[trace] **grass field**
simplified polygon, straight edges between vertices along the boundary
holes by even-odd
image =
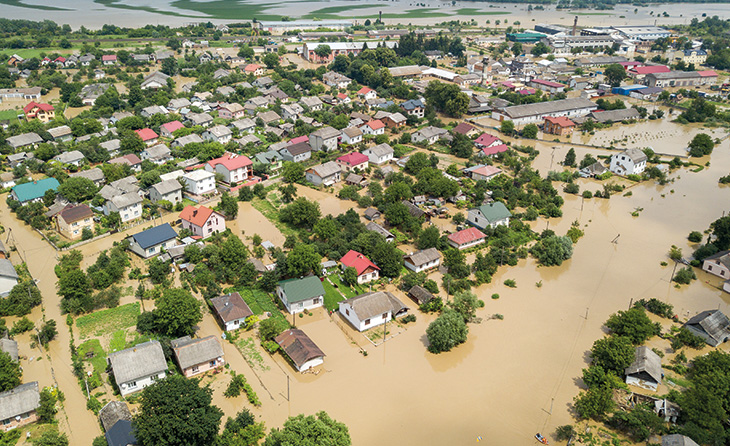
[[[176,8],[192,11],[208,15],[214,18],[229,19],[235,19],[239,20],[256,18],[258,20],[280,20],[282,16],[269,14],[263,12],[271,6],[278,6],[278,3],[252,4],[241,1],[221,0],[213,0],[204,2],[200,2],[191,0],[174,0],[170,5]],[[108,0],[94,0],[97,1],[110,1]]]
[[[338,302],[345,300],[340,293],[334,288],[332,284],[326,280],[322,282],[325,291],[324,302],[325,307],[330,311],[338,309]]]
[[[22,113],[22,110],[4,110],[0,111],[0,121],[13,120],[15,120],[18,114]]]
[[[98,339],[92,339],[80,344],[77,350],[78,355],[82,360],[90,362],[96,372],[101,373],[105,371],[107,364],[106,358],[107,356]],[[86,359],[88,353],[93,353],[93,357]]]
[[[25,8],[42,10],[49,11],[69,11],[69,9],[65,8],[50,6],[46,5],[28,4],[24,3],[19,0],[0,0],[0,4],[11,6],[21,7]]]
[[[137,317],[140,313],[140,304],[136,302],[114,308],[98,311],[94,313],[77,318],[76,323],[81,338],[86,338],[92,336],[101,336],[136,325]]]
[[[376,6],[369,4],[359,5],[339,6],[327,7],[316,10],[306,14],[300,18],[307,19],[312,19],[316,18],[321,19],[338,19],[344,17],[338,13],[359,9],[372,8]]]
[[[461,8],[455,12],[459,15],[507,15],[512,13],[508,11],[485,11],[475,8]]]
[[[386,13],[382,14],[382,18],[387,19],[398,19],[421,18],[450,17],[451,14],[443,12],[435,12],[439,10],[436,8],[423,8],[411,10],[401,14],[397,13]],[[379,17],[376,13],[375,15],[363,16],[358,18],[366,18],[375,19]]]

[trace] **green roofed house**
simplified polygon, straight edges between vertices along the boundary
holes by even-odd
[[[539,41],[547,35],[540,33],[527,32],[522,33],[507,33],[506,36],[507,40],[515,42],[528,43],[535,43]]]
[[[501,225],[508,225],[511,214],[510,212],[502,202],[494,202],[470,209],[468,212],[467,222],[472,225],[480,229],[483,229],[487,227],[495,228]]]
[[[51,190],[56,191],[59,186],[59,182],[54,178],[46,178],[44,179],[21,184],[14,186],[11,191],[11,197],[19,202],[23,205],[42,200],[46,191]]]
[[[300,312],[322,306],[325,292],[320,279],[316,276],[307,276],[309,277],[290,279],[279,282],[277,288],[277,295],[285,306],[290,314],[294,314]]]

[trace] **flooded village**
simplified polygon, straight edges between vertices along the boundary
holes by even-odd
[[[728,39],[729,19],[697,14],[694,20],[665,20],[659,25],[583,22],[491,24],[431,18],[418,25],[395,25],[378,17],[194,23],[174,28],[162,26],[72,28],[49,22],[3,19],[0,56],[0,445],[472,444],[672,445],[723,444],[728,439],[726,379],[730,333],[730,207]]]

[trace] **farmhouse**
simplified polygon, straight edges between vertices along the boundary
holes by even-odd
[[[182,222],[182,227],[192,232],[193,235],[206,238],[216,233],[223,232],[226,228],[225,219],[223,215],[203,205],[196,209],[193,205],[187,205],[179,215]]]
[[[107,359],[116,383],[123,397],[141,390],[161,379],[165,378],[167,370],[167,365],[160,341],[152,340],[121,351],[110,353]]]
[[[38,381],[32,382],[20,385],[6,392],[0,393],[0,429],[5,432],[36,422],[38,418],[37,410],[40,405],[40,395]]]
[[[725,250],[705,258],[702,265],[702,269],[707,272],[716,276],[721,277],[727,280],[730,278],[730,251]]]
[[[292,361],[298,371],[303,372],[323,363],[324,354],[319,348],[303,331],[296,329],[288,329],[274,339],[277,344],[281,347],[283,351]]]
[[[346,300],[339,303],[339,313],[359,331],[363,331],[385,323],[398,316],[408,311],[408,309],[402,302],[389,292],[378,291],[374,292],[365,293]]]
[[[720,310],[708,310],[700,313],[689,320],[683,326],[696,335],[702,337],[711,346],[716,347],[720,344],[726,342],[730,337],[730,321],[727,316],[723,314]]]
[[[611,156],[610,171],[618,175],[622,175],[641,174],[646,168],[647,157],[641,149],[632,148]]]
[[[441,255],[436,248],[429,248],[427,249],[418,251],[404,256],[404,264],[406,268],[416,272],[420,272],[438,267],[440,263]]]
[[[246,326],[246,319],[254,314],[237,291],[229,294],[209,299],[216,317],[221,324],[225,331],[231,331]]]
[[[380,268],[378,267],[362,254],[354,250],[350,250],[339,260],[342,264],[343,270],[350,267],[355,269],[357,274],[357,283],[361,284],[366,283],[379,278],[379,274]]]
[[[305,310],[309,310],[322,306],[325,292],[321,282],[319,278],[314,275],[299,279],[295,278],[282,281],[278,283],[277,290],[277,295],[285,306],[287,310],[291,315]]]
[[[94,214],[86,204],[75,205],[69,204],[55,216],[57,231],[64,236],[73,240],[81,238],[84,229],[93,230],[94,224],[93,218]]]
[[[460,250],[466,249],[484,243],[486,240],[486,235],[474,227],[470,227],[448,235],[447,237],[449,245]]]
[[[168,222],[164,224],[148,229],[128,237],[130,244],[130,249],[141,257],[146,259],[157,255],[161,253],[163,249],[174,246],[177,234]]]
[[[495,228],[501,225],[508,225],[511,214],[510,212],[502,202],[497,201],[474,208],[468,210],[467,222],[472,225],[478,228],[483,229],[487,227]]]
[[[626,380],[626,384],[640,387],[649,390],[656,391],[663,378],[663,373],[661,365],[661,358],[653,351],[648,347],[644,346],[636,347],[635,354],[635,358],[633,362],[629,367],[625,369]]]
[[[223,348],[215,336],[211,335],[204,338],[199,338],[193,339],[189,336],[185,336],[171,341],[171,346],[177,363],[185,377],[191,377],[208,371],[222,368],[225,364]]]

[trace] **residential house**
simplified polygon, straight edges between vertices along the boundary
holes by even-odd
[[[259,88],[266,88],[274,84],[274,81],[269,77],[267,76],[256,79],[253,83],[253,86]]]
[[[325,291],[320,280],[317,276],[309,276],[304,278],[293,278],[279,282],[276,291],[277,295],[284,305],[289,313],[292,314],[319,307],[323,305]]]
[[[88,179],[93,182],[95,186],[100,187],[104,185],[105,181],[105,177],[103,172],[100,168],[96,167],[94,168],[73,173],[70,174],[69,177],[79,177]]]
[[[495,228],[501,225],[508,225],[511,214],[510,212],[502,202],[497,201],[487,204],[485,204],[475,208],[469,209],[468,213],[467,222],[472,225],[483,230],[487,227]]]
[[[225,331],[231,331],[246,326],[246,319],[254,314],[237,291],[229,294],[224,295],[210,299],[211,306],[213,307],[213,312]]]
[[[302,97],[299,102],[304,107],[310,111],[318,111],[322,109],[323,105],[322,101],[316,96],[309,97]]]
[[[161,201],[165,201],[170,202],[173,206],[182,201],[182,191],[183,187],[177,179],[170,179],[168,180],[164,180],[151,186],[148,190],[150,201],[154,203],[157,203]]]
[[[647,156],[642,150],[635,148],[631,148],[619,153],[612,155],[609,169],[615,174],[624,176],[634,174],[640,174],[645,171],[647,160]]]
[[[184,125],[180,121],[176,120],[161,125],[160,130],[161,136],[168,138],[173,138],[173,132],[180,129],[184,128]]]
[[[61,126],[48,129],[48,133],[52,136],[54,141],[59,142],[69,141],[73,139],[73,134],[71,128],[66,125]]]
[[[256,124],[252,119],[248,118],[244,118],[232,122],[229,126],[236,128],[240,133],[247,133],[252,134],[255,130]]]
[[[386,164],[393,160],[394,154],[394,150],[391,146],[386,143],[384,143],[365,149],[362,153],[365,155],[367,155],[371,164],[380,165]]]
[[[267,111],[260,113],[257,115],[257,119],[260,118],[264,123],[268,125],[274,123],[278,123],[281,119],[280,115],[273,111]]]
[[[683,326],[692,333],[702,338],[711,346],[716,347],[720,344],[726,342],[730,337],[730,321],[726,315],[719,310],[708,310],[700,313],[688,320]]]
[[[5,432],[33,423],[39,420],[37,410],[40,406],[40,394],[38,381],[22,384],[10,390],[0,393],[0,429]]]
[[[171,227],[169,223],[164,224],[150,228],[127,237],[130,242],[130,250],[145,259],[153,257],[162,253],[162,250],[174,246],[178,235],[176,231]]]
[[[222,181],[230,185],[247,181],[253,177],[253,163],[247,156],[243,155],[232,154],[227,152],[221,157],[208,161],[205,166],[205,170],[216,174],[220,174],[224,177]]]
[[[411,141],[415,143],[425,142],[426,144],[430,145],[435,143],[448,134],[448,131],[444,129],[432,126],[428,126],[411,134]]]
[[[375,136],[379,135],[384,134],[385,130],[385,124],[380,120],[370,120],[360,127],[365,135],[371,135]]]
[[[167,365],[160,341],[152,340],[121,351],[110,353],[107,358],[113,375],[122,397],[126,396],[141,390],[161,379],[165,378],[167,370]]]
[[[149,118],[157,114],[168,114],[168,110],[164,107],[157,105],[154,105],[143,108],[140,112],[141,117]]]
[[[379,278],[380,269],[365,256],[357,251],[349,250],[340,260],[343,270],[350,267],[355,268],[357,275],[357,283],[361,284],[376,280]]]
[[[424,305],[436,297],[433,294],[423,287],[419,285],[414,285],[408,292],[408,296],[414,300],[419,306]]]
[[[191,106],[190,100],[186,98],[173,98],[167,104],[166,108],[171,111],[177,111],[188,108]]]
[[[562,116],[556,117],[547,116],[544,121],[543,132],[548,134],[552,134],[560,136],[567,135],[573,132],[576,126],[574,122],[567,118]]]
[[[225,119],[230,120],[243,118],[245,115],[245,109],[241,104],[237,103],[230,103],[222,106],[218,109],[219,117]]]
[[[158,89],[167,86],[167,82],[169,78],[169,76],[159,71],[155,71],[144,78],[140,86],[141,90],[154,89]]]
[[[529,81],[528,80],[527,85],[534,88],[554,94],[566,91],[565,90],[565,85],[560,83],[548,81],[540,79],[533,79]]]
[[[559,100],[528,104],[516,105],[493,110],[491,115],[493,119],[500,121],[508,120],[512,120],[516,127],[531,123],[540,123],[548,116],[564,116],[570,118],[584,116],[597,109],[597,105],[593,102],[584,98],[570,98]]]
[[[367,230],[381,234],[385,238],[386,242],[392,242],[396,239],[395,235],[374,221],[367,222],[366,228]]]
[[[222,368],[225,364],[223,348],[214,334],[203,338],[192,339],[189,335],[171,341],[170,345],[172,349],[176,361],[183,375],[188,378],[205,372]]]
[[[188,204],[182,211],[179,216],[182,222],[182,227],[192,232],[193,235],[206,238],[216,233],[223,232],[226,228],[225,219],[223,215],[207,207],[202,205],[198,208]]]
[[[367,169],[369,160],[368,156],[358,152],[354,152],[338,157],[336,160],[337,163],[343,171],[348,171],[356,169],[362,171]]]
[[[190,122],[192,126],[198,126],[207,127],[214,122],[212,116],[207,113],[197,113],[189,112],[185,117],[186,120]]]
[[[64,209],[55,216],[56,224],[56,228],[59,233],[69,239],[73,240],[81,238],[84,229],[88,229],[93,232],[94,223],[93,219],[94,215],[90,208],[85,204],[77,204],[79,205],[68,204]]]
[[[110,65],[115,65],[117,61],[117,57],[116,53],[111,55],[102,55],[102,61],[103,65],[107,66]]]
[[[340,132],[329,126],[325,126],[309,134],[309,141],[313,150],[323,150],[328,152],[337,148],[338,140]]]
[[[35,159],[35,155],[31,152],[19,152],[17,153],[10,154],[6,156],[6,160],[11,168],[14,168],[18,166],[31,159]]]
[[[703,270],[709,273],[722,278],[726,280],[730,278],[730,251],[726,251],[719,252],[704,259],[702,265]]]
[[[142,217],[142,199],[138,193],[131,192],[120,195],[116,195],[110,198],[104,205],[104,214],[108,215],[113,212],[119,213],[122,224]]]
[[[232,132],[228,127],[221,125],[217,125],[210,128],[203,132],[202,138],[207,141],[218,142],[222,144],[227,144],[231,140],[232,136]]]
[[[456,126],[452,129],[452,133],[457,134],[461,134],[470,137],[478,133],[478,129],[470,124],[466,122],[461,122]]]
[[[502,170],[492,165],[485,165],[481,165],[473,166],[469,168],[464,169],[464,172],[468,175],[474,180],[477,181],[481,180],[488,181],[498,176],[502,173]]]
[[[21,148],[30,147],[34,147],[38,144],[43,142],[43,140],[37,133],[30,132],[6,138],[6,143],[15,151]]]
[[[393,319],[403,313],[408,311],[408,308],[390,292],[379,291],[373,292],[365,293],[346,300],[339,302],[339,313],[359,331],[363,331],[382,324]]]
[[[278,153],[282,156],[285,161],[302,162],[311,158],[312,150],[309,142],[300,142],[302,143],[293,144],[286,147],[280,149]]]
[[[141,129],[135,130],[137,134],[142,140],[146,145],[151,146],[157,144],[158,136],[152,129],[148,128]]]
[[[12,289],[19,281],[19,276],[13,265],[9,259],[5,258],[0,258],[0,297],[7,297]]]
[[[344,89],[348,87],[351,82],[351,79],[339,73],[333,71],[329,71],[323,75],[323,82],[328,86],[332,87],[336,87],[339,89]]]
[[[699,446],[695,441],[688,437],[684,435],[678,434],[672,434],[670,435],[666,435],[661,437],[661,446]]]
[[[365,100],[371,99],[375,99],[377,96],[377,92],[374,90],[368,87],[364,86],[357,92],[358,96]]]
[[[141,171],[141,161],[137,155],[133,154],[128,154],[120,157],[114,158],[108,161],[109,164],[124,164],[129,165],[133,172],[137,172]]]
[[[625,381],[627,385],[631,385],[643,388],[648,390],[657,391],[658,386],[661,382],[664,375],[661,364],[661,358],[647,346],[641,346],[635,348],[635,359],[625,370]]]
[[[60,183],[54,178],[46,178],[43,179],[16,185],[11,190],[10,197],[20,202],[21,205],[25,205],[32,202],[41,201],[48,190],[56,191]]]
[[[268,172],[272,174],[272,175],[276,175],[281,168],[283,163],[283,159],[282,155],[278,152],[274,150],[270,150],[268,151],[259,153],[254,156],[255,162],[263,165],[268,166]]]
[[[283,104],[281,107],[283,119],[287,120],[290,119],[296,121],[300,115],[304,112],[304,108],[296,102],[291,104]]]
[[[323,164],[317,165],[310,168],[305,171],[306,180],[317,186],[323,185],[326,186],[331,186],[335,183],[341,181],[341,168],[339,164],[332,161],[330,161]]]
[[[355,127],[348,127],[343,130],[341,136],[341,142],[344,144],[353,145],[362,142],[363,132],[359,128]]]
[[[198,169],[187,173],[181,177],[186,182],[186,190],[193,195],[202,195],[216,192],[216,187],[215,174],[202,169]]]
[[[448,235],[447,237],[449,245],[460,250],[467,249],[485,242],[486,240],[486,235],[474,227],[469,227],[459,231]]]
[[[55,110],[53,106],[49,104],[43,103],[37,103],[34,101],[29,102],[23,109],[25,116],[28,121],[35,119],[37,119],[44,123],[46,123],[54,119],[55,119]]]
[[[319,348],[302,330],[294,329],[289,329],[277,336],[274,340],[281,348],[284,353],[289,357],[296,368],[298,372],[303,372],[323,363],[325,354]]]
[[[502,144],[502,141],[496,136],[486,133],[481,134],[474,142],[475,146],[480,149],[492,147]]]
[[[158,144],[144,150],[140,153],[142,160],[148,160],[156,165],[160,165],[164,164],[168,161],[173,159],[170,149],[164,144]]]
[[[195,143],[204,143],[203,139],[197,134],[193,133],[192,134],[177,138],[171,143],[171,147],[176,148],[184,147],[188,144]]]
[[[425,106],[421,100],[416,99],[412,99],[404,102],[399,105],[408,115],[412,115],[418,118],[423,118],[425,113]]]
[[[261,77],[265,74],[265,70],[263,66],[256,64],[249,64],[244,67],[244,70],[243,70],[245,74],[252,74],[257,77]]]
[[[138,184],[138,180],[133,176],[130,176],[114,181],[106,185],[99,190],[98,194],[106,200],[109,200],[115,196],[122,195],[128,193],[134,193],[143,196],[143,194]]]
[[[382,119],[383,123],[389,128],[401,128],[405,126],[407,122],[407,118],[400,113],[391,113]]]
[[[106,141],[99,144],[100,147],[107,151],[111,158],[117,156],[120,150],[120,139],[111,139],[113,140]]]
[[[416,272],[420,272],[439,267],[441,255],[436,248],[429,248],[427,249],[418,251],[404,256],[404,264],[407,269]]]
[[[609,170],[600,162],[596,162],[584,168],[579,170],[580,176],[584,178],[594,178],[599,176],[603,174]]]
[[[231,73],[231,72],[225,69],[221,68],[218,68],[213,74],[213,79],[215,80],[219,80],[228,77]]]
[[[79,167],[85,159],[84,155],[78,150],[72,150],[74,151],[65,152],[61,153],[53,158],[56,161],[65,165],[71,165]]]
[[[18,345],[17,341],[5,337],[0,338],[0,351],[9,355],[11,360],[17,362],[19,359],[19,354]]]

